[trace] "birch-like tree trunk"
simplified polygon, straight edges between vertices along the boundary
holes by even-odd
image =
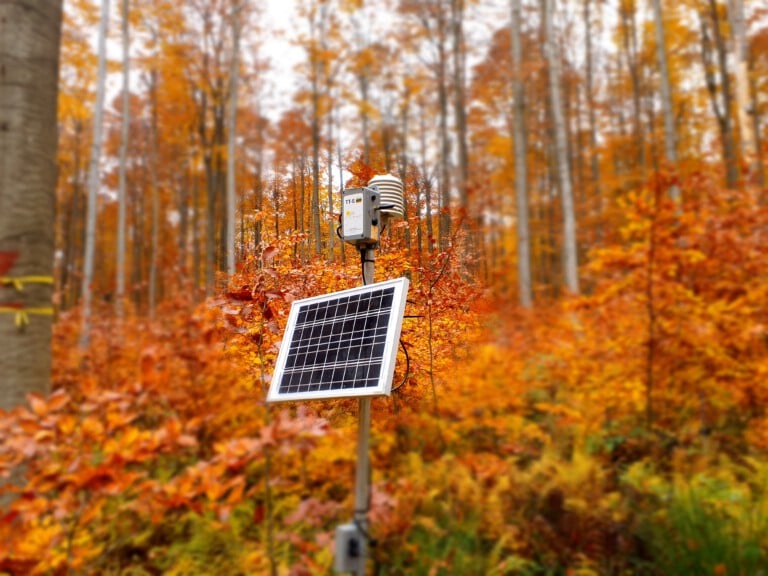
[[[549,85],[555,137],[555,147],[563,216],[563,264],[565,284],[569,292],[574,295],[579,293],[578,263],[575,213],[567,143],[565,122],[560,87],[561,78],[560,65],[555,44],[553,19],[554,15],[554,0],[544,0],[545,51],[549,72]]]
[[[657,56],[660,74],[662,111],[664,122],[664,134],[665,158],[668,164],[675,166],[677,162],[677,136],[674,118],[671,83],[668,64],[665,33],[661,4],[661,0],[652,0],[657,49]],[[670,199],[677,204],[681,200],[679,188],[673,185],[669,192]]]
[[[118,222],[116,252],[116,291],[115,302],[117,317],[122,318],[124,313],[126,252],[126,185],[127,153],[129,141],[130,109],[130,63],[129,8],[130,0],[122,0],[122,20],[121,24],[122,38],[122,119],[119,158],[118,209]]]
[[[236,167],[235,163],[237,127],[237,112],[239,73],[239,57],[241,26],[241,16],[242,4],[235,0],[232,10],[232,53],[230,63],[230,100],[228,114],[227,156],[226,197],[227,222],[226,231],[227,273],[230,277],[234,275],[236,266],[235,231],[236,211]]]
[[[452,39],[454,111],[458,160],[457,188],[458,188],[460,206],[465,211],[465,217],[469,215],[469,196],[468,192],[469,166],[468,140],[465,79],[465,49],[463,20],[464,16],[464,0],[451,0],[451,27]]]
[[[584,0],[585,53],[585,87],[587,104],[590,154],[590,167],[594,198],[597,204],[595,208],[601,216],[603,211],[603,201],[600,180],[600,154],[598,149],[594,93],[594,76],[592,34],[591,11],[592,0]],[[598,227],[598,239],[603,235]]]
[[[525,93],[522,70],[523,66],[522,47],[522,25],[521,0],[511,0],[511,43],[513,66],[513,85],[514,107],[513,121],[517,220],[518,276],[519,302],[522,307],[530,309],[533,303],[530,260],[530,242],[528,208],[527,145],[525,130]]]
[[[93,132],[88,183],[88,194],[86,218],[86,231],[82,294],[82,329],[80,337],[80,347],[84,348],[89,344],[91,325],[92,289],[95,255],[97,214],[98,210],[98,195],[100,184],[100,165],[102,145],[104,103],[105,95],[106,71],[106,47],[108,28],[110,4],[109,0],[102,0],[101,13],[98,40],[98,58],[97,87],[93,126]]]
[[[750,116],[751,99],[749,86],[748,45],[743,0],[728,0],[728,11],[732,35],[732,47],[735,63],[735,94],[737,105],[737,115],[740,133],[742,154],[749,167],[748,178],[757,171],[757,165],[759,161],[752,120]]]
[[[448,97],[447,74],[447,56],[444,41],[445,34],[444,30],[445,24],[441,15],[438,20],[440,33],[438,43],[437,82],[439,113],[440,168],[439,191],[440,210],[439,215],[439,244],[440,250],[446,250],[450,245],[451,225],[450,200],[451,194],[451,144],[448,126]]]
[[[12,283],[0,281],[0,385],[0,409],[8,410],[24,402],[25,396],[33,392],[46,394],[50,388],[55,193],[57,172],[56,168],[58,71],[62,8],[60,0],[6,0],[0,3],[0,277],[21,279],[22,292]],[[11,308],[14,303],[24,307],[26,316]]]

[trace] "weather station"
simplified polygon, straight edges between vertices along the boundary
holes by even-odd
[[[337,398],[358,398],[359,410],[354,512],[352,521],[337,527],[334,566],[336,572],[365,576],[370,539],[368,520],[370,501],[370,470],[369,449],[372,397],[390,395],[409,282],[406,277],[374,283],[375,252],[382,232],[391,220],[405,216],[403,184],[397,177],[387,174],[372,178],[366,187],[345,189],[342,193],[342,218],[340,235],[345,242],[355,245],[360,252],[363,283],[361,287],[293,301],[266,402],[319,400]]]

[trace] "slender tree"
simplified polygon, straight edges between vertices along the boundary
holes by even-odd
[[[457,184],[460,206],[468,216],[469,210],[469,158],[468,141],[466,82],[466,50],[464,36],[464,15],[465,11],[464,0],[451,0],[451,30],[452,42],[453,80],[452,84],[454,100],[454,113],[458,162]],[[468,219],[464,221],[468,223]]]
[[[598,148],[594,91],[594,52],[592,40],[593,31],[591,13],[592,0],[584,0],[583,12],[585,35],[585,87],[588,115],[589,144],[590,156],[590,172],[597,213],[603,214],[603,201],[600,180],[600,153]],[[601,233],[598,229],[598,238]]]
[[[579,287],[575,213],[567,143],[565,122],[560,88],[561,84],[560,64],[555,45],[554,26],[554,0],[544,0],[545,52],[548,66],[550,95],[555,137],[555,146],[563,219],[563,261],[565,284],[571,294],[579,294]]]
[[[661,0],[652,0],[656,38],[657,57],[659,68],[661,87],[661,96],[662,112],[664,120],[664,140],[665,158],[668,164],[674,167],[677,163],[677,135],[674,118],[671,83],[667,55],[665,31],[661,5]],[[677,203],[681,202],[680,193],[678,186],[672,186],[669,192],[670,198]]]
[[[738,167],[736,161],[736,151],[733,126],[732,99],[729,70],[727,64],[727,53],[721,27],[721,20],[715,0],[708,0],[709,13],[705,14],[703,10],[699,13],[699,18],[701,34],[701,54],[707,88],[710,96],[711,107],[719,127],[726,186],[732,188],[736,186],[738,175]]]
[[[235,272],[236,259],[235,240],[236,194],[236,168],[235,164],[237,127],[237,107],[238,97],[240,40],[242,21],[241,13],[243,5],[239,1],[235,0],[233,4],[231,17],[232,39],[232,50],[229,75],[230,87],[230,100],[228,113],[227,158],[226,202],[227,218],[226,235],[227,275],[232,276]]]
[[[753,124],[750,115],[751,100],[749,87],[748,44],[743,0],[728,0],[728,12],[732,35],[732,47],[735,63],[735,94],[737,106],[737,116],[739,125],[742,154],[749,167],[749,177],[757,172],[757,168],[759,161]]]
[[[109,0],[102,0],[100,21],[98,37],[98,65],[96,98],[93,122],[93,137],[91,149],[88,183],[88,195],[86,211],[86,227],[84,265],[82,288],[82,329],[80,339],[80,346],[84,348],[88,345],[90,339],[93,285],[94,279],[94,267],[96,243],[96,230],[98,207],[98,195],[100,184],[100,167],[102,152],[103,121],[106,77],[106,48],[108,29],[110,5]]]
[[[122,42],[122,109],[119,162],[118,207],[118,221],[116,251],[116,288],[115,303],[117,316],[122,318],[124,311],[125,286],[126,248],[126,177],[128,154],[130,118],[130,59],[129,10],[130,0],[122,0],[122,18],[121,22]]]
[[[529,309],[533,303],[532,292],[530,261],[530,238],[528,216],[527,144],[525,126],[526,107],[525,102],[525,91],[523,77],[522,32],[521,0],[511,0],[511,43],[513,66],[513,81],[514,107],[513,122],[515,165],[515,175],[517,220],[518,279],[519,299],[520,305]]]

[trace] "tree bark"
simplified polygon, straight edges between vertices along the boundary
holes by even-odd
[[[56,169],[58,72],[62,9],[61,0],[3,0],[0,4],[0,269],[0,277],[19,278],[22,284],[0,282],[0,380],[0,409],[6,410],[23,403],[26,395],[33,392],[45,394],[50,390],[51,364],[52,294]],[[18,304],[26,313],[14,309]]]
[[[634,145],[636,149],[636,162],[642,176],[645,171],[645,142],[643,136],[641,117],[642,113],[641,102],[641,83],[637,42],[636,7],[634,1],[622,1],[620,5],[620,13],[622,25],[623,45],[632,86],[633,119],[633,127]]]
[[[600,216],[603,212],[603,200],[600,182],[600,155],[597,142],[597,134],[593,84],[594,78],[591,14],[591,0],[584,0],[585,53],[586,68],[585,73],[585,88],[587,101],[590,160],[590,167],[593,197],[596,204],[593,208]],[[597,237],[599,241],[602,237],[602,219],[599,219],[597,227]]]
[[[159,240],[160,214],[159,181],[158,177],[159,157],[158,148],[159,132],[158,128],[157,79],[158,74],[156,70],[151,70],[150,75],[151,122],[149,127],[150,151],[150,184],[152,208],[151,216],[150,259],[148,294],[148,311],[150,319],[154,320],[158,296]]]
[[[735,145],[733,135],[732,100],[730,93],[730,80],[728,74],[725,47],[720,28],[720,21],[715,2],[710,0],[709,5],[709,17],[712,21],[707,23],[707,16],[699,12],[701,35],[701,52],[707,88],[709,92],[712,110],[717,120],[720,133],[726,186],[730,188],[735,187],[738,179]],[[719,72],[720,82],[718,82],[714,72],[716,59]],[[710,24],[714,42],[710,34]]]
[[[751,178],[757,171],[759,159],[757,153],[756,139],[752,120],[750,117],[751,105],[748,58],[749,54],[743,0],[728,0],[728,11],[732,34],[732,42],[735,64],[735,93],[737,105],[737,116],[740,130],[742,155],[748,167],[747,179]]]
[[[437,46],[439,55],[437,65],[438,69],[437,80],[439,115],[440,163],[439,198],[440,202],[439,223],[439,244],[440,250],[445,250],[450,246],[451,224],[450,199],[451,191],[451,144],[448,127],[448,97],[447,74],[447,57],[444,42],[444,23],[441,16],[439,20],[441,30]]]
[[[671,83],[668,64],[665,33],[661,4],[661,0],[652,0],[657,49],[657,57],[659,66],[661,87],[661,100],[664,123],[665,160],[673,167],[677,164],[677,136],[674,118]],[[677,204],[682,200],[678,186],[672,186],[669,191],[670,199]]]
[[[521,0],[511,0],[511,40],[513,67],[513,80],[514,112],[513,119],[517,224],[518,276],[519,304],[525,308],[531,308],[533,304],[530,258],[530,240],[528,210],[527,144],[525,132],[525,115],[526,111],[524,83],[522,73],[523,64],[522,49],[522,23]]]
[[[106,75],[106,45],[108,29],[110,0],[102,0],[101,15],[98,44],[98,61],[97,90],[93,126],[93,138],[89,172],[84,265],[82,291],[82,329],[80,337],[80,347],[84,348],[89,344],[91,325],[92,288],[96,242],[96,229],[98,206],[98,193],[100,185],[100,162],[101,156]]]
[[[119,168],[118,203],[118,222],[116,252],[116,287],[115,304],[117,316],[122,319],[124,312],[126,252],[126,183],[127,155],[129,140],[130,110],[130,79],[130,66],[129,5],[130,0],[122,0],[122,55],[123,59],[122,82],[122,108]]]
[[[576,234],[576,226],[572,186],[567,147],[565,123],[560,88],[561,77],[559,60],[555,49],[553,17],[554,7],[554,0],[544,0],[545,50],[549,71],[549,84],[555,136],[555,147],[563,216],[563,264],[565,284],[570,293],[574,295],[579,294],[578,262]]]
[[[235,236],[236,202],[236,171],[235,160],[236,150],[238,86],[239,82],[239,56],[241,25],[241,18],[240,13],[243,6],[235,0],[232,10],[232,23],[233,45],[230,66],[230,98],[228,120],[227,151],[226,208],[227,212],[226,235],[227,273],[230,277],[234,275],[236,266]]]
[[[468,217],[470,212],[468,183],[469,177],[469,160],[467,126],[465,78],[465,52],[463,27],[464,9],[464,0],[451,0],[451,26],[453,46],[453,79],[454,107],[458,161],[458,179],[457,184],[460,206],[464,212],[464,216]],[[467,218],[464,223],[469,223]]]

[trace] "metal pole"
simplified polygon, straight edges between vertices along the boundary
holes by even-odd
[[[359,399],[358,446],[356,477],[355,504],[354,519],[359,531],[360,555],[357,572],[357,576],[366,576],[366,563],[368,548],[368,513],[370,498],[370,474],[369,447],[371,420],[371,397],[364,397]],[[373,248],[365,247],[363,253],[363,276],[364,284],[372,284],[374,280],[374,264],[375,256]]]

